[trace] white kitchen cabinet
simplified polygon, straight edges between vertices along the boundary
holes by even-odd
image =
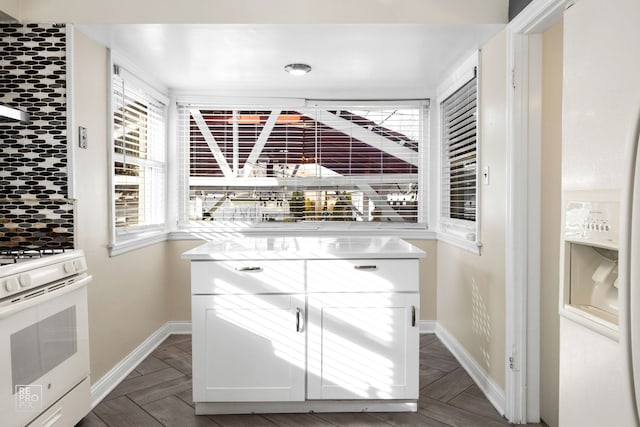
[[[193,395],[195,402],[209,401],[226,402],[285,401],[302,401],[305,397],[305,337],[303,330],[305,300],[304,295],[194,295],[192,299],[193,321]]]
[[[308,298],[307,397],[312,399],[418,399],[419,361],[419,335],[417,325],[419,298],[417,293],[328,293],[324,294],[310,294]]]
[[[396,238],[250,238],[242,240],[211,242],[182,255],[192,261],[193,396],[197,414],[231,413],[297,412],[416,411],[418,394],[419,327],[418,259],[424,252]]]

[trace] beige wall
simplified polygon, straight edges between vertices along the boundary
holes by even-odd
[[[75,159],[74,163],[77,203],[76,227],[77,231],[77,246],[85,251],[93,281],[88,287],[91,376],[94,383],[169,319],[167,306],[168,288],[164,267],[166,254],[165,244],[160,244],[112,258],[108,255],[109,191],[107,179],[109,175],[107,129],[107,84],[108,80],[107,50],[77,31],[74,33],[73,66],[74,81],[73,92],[73,104],[76,126],[86,126],[89,136],[88,149],[74,148]]]
[[[21,18],[20,11],[20,0],[0,0],[0,10],[11,17],[18,20]]]
[[[541,282],[541,350],[540,405],[541,418],[551,427],[558,427],[559,369],[559,279],[561,196],[562,117],[563,25],[561,21],[543,34],[542,105],[541,190],[541,252],[540,256],[541,268],[540,278]]]
[[[114,0],[110,1],[96,0],[21,0],[22,16],[24,20],[40,22],[109,23],[265,23],[269,24],[288,23],[296,24],[317,23],[418,23],[453,24],[474,23],[498,24],[507,22],[508,0],[382,0],[378,1],[364,0],[269,0],[222,0],[142,1]]]
[[[481,225],[482,255],[478,256],[443,242],[438,242],[437,259],[437,311],[439,324],[452,335],[487,373],[496,384],[504,389],[505,379],[505,245],[506,223],[506,117],[506,36],[504,30],[484,46],[480,55],[480,145],[480,167],[490,166],[490,185],[481,184],[479,212]]]

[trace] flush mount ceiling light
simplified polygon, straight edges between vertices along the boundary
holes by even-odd
[[[300,63],[292,63],[294,64],[289,64],[284,67],[285,71],[293,75],[302,75],[306,74],[310,72],[312,68],[309,65]]]

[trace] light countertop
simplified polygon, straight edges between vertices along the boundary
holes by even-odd
[[[332,237],[250,237],[242,236],[211,241],[183,253],[181,258],[195,261],[210,260],[301,259],[335,259],[376,258],[380,259],[395,258],[421,258],[426,257],[426,253],[422,250],[397,237],[370,237],[354,236]]]

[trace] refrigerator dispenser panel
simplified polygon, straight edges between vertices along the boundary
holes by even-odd
[[[565,262],[566,282],[569,286],[565,296],[564,305],[566,309],[595,322],[616,328],[618,321],[618,248],[619,226],[619,203],[608,201],[569,201],[566,206],[565,219]]]

